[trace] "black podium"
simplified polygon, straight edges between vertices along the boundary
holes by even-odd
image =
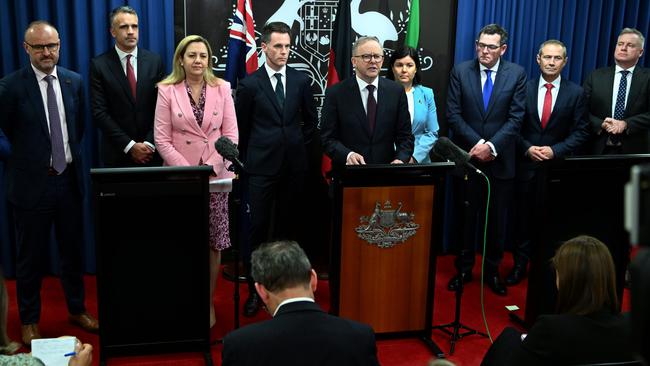
[[[584,234],[596,237],[608,246],[616,268],[616,282],[619,299],[622,299],[625,272],[629,259],[629,239],[624,227],[624,186],[629,180],[631,166],[638,164],[650,162],[650,153],[641,155],[619,155],[583,156],[548,162],[540,165],[535,178],[536,199],[534,204],[536,225],[532,227],[532,239],[534,250],[531,259],[524,325],[531,326],[540,314],[554,313],[557,293],[554,270],[550,267],[550,260],[561,243],[576,236]]]
[[[446,172],[453,166],[452,162],[429,164],[349,166],[335,174],[334,185],[334,222],[330,271],[330,310],[333,314],[370,324],[379,336],[417,336],[426,342],[439,357],[443,354],[431,340],[431,333],[435,276],[435,245],[440,242],[444,196],[443,182]]]
[[[209,286],[208,207],[209,197],[208,178],[212,170],[209,166],[199,167],[167,167],[100,169],[92,169],[97,255],[97,282],[100,329],[100,360],[102,364],[111,356],[174,352],[202,352],[208,365],[212,364],[209,347]]]

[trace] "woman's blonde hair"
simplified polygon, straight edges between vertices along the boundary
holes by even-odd
[[[206,46],[208,53],[208,68],[205,69],[203,77],[207,84],[211,86],[216,86],[222,83],[223,80],[214,75],[210,66],[212,59],[212,51],[208,42],[204,37],[197,35],[188,35],[179,42],[174,54],[172,72],[164,79],[159,83],[165,85],[176,84],[185,80],[186,76],[183,66],[181,66],[181,62],[188,47],[191,43],[201,42]]]

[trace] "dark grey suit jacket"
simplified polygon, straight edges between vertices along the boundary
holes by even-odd
[[[321,116],[321,140],[325,152],[331,159],[335,168],[345,166],[347,155],[352,151],[361,154],[367,164],[387,164],[396,159],[408,162],[413,153],[414,145],[414,138],[411,130],[411,126],[406,95],[402,86],[393,81],[380,77],[377,93],[377,107],[375,127],[371,134],[367,116],[364,109],[358,84],[356,77],[351,77],[327,89]]]
[[[368,325],[333,316],[323,312],[317,304],[305,301],[284,304],[272,319],[264,322],[252,324],[236,330],[225,336],[223,341],[222,366],[242,365],[259,366],[267,365],[272,366],[280,365],[287,366],[322,365],[371,366],[378,365],[374,332]]]
[[[452,140],[461,148],[468,151],[482,139],[493,143],[498,154],[496,159],[486,164],[482,164],[481,169],[500,179],[510,179],[515,177],[515,148],[525,110],[525,98],[526,74],[523,68],[502,58],[500,62],[487,111],[484,108],[478,59],[466,61],[455,66],[451,71],[447,101],[447,114],[449,126],[452,132]]]
[[[153,133],[154,115],[157,96],[157,89],[156,84],[163,78],[163,68],[160,56],[138,47],[136,97],[134,101],[124,70],[114,47],[107,52],[92,59],[90,66],[90,85],[91,105],[93,120],[102,132],[101,156],[105,165],[111,167],[136,165],[124,150],[130,141],[140,142],[147,141],[154,145]],[[149,165],[160,165],[161,161],[157,154],[155,160]]]
[[[623,118],[627,125],[627,129],[621,136],[622,148],[624,153],[650,153],[649,137],[650,125],[650,70],[637,65],[634,70],[625,111]],[[593,142],[590,153],[597,154],[602,154],[605,148],[608,134],[602,130],[601,126],[605,118],[612,117],[612,102],[615,67],[611,66],[594,70],[587,78],[584,83],[584,88],[590,126]]]
[[[40,199],[45,192],[51,156],[51,147],[50,134],[45,109],[35,73],[30,64],[5,77],[0,82],[0,127],[6,134],[12,147],[12,152],[7,160],[6,169],[8,199],[15,205],[25,209],[33,207]],[[82,161],[81,142],[84,130],[83,106],[84,98],[83,83],[80,75],[57,65],[57,70],[65,111],[69,145],[73,160],[79,191],[83,194],[83,186],[84,165]]]

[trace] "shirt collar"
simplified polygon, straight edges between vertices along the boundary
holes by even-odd
[[[264,63],[264,66],[269,77],[269,79],[273,78],[276,73],[280,73],[282,76],[284,80],[283,82],[286,83],[286,65],[285,65],[278,71],[273,70],[267,63]]]
[[[490,68],[491,71],[495,73],[497,72],[500,64],[500,58],[499,58],[494,66]],[[479,67],[481,72],[482,72],[487,69],[488,69],[487,67],[483,65],[479,62]]]
[[[118,45],[115,45],[115,49],[118,55],[118,57],[120,60],[124,59],[127,55],[131,54],[135,59],[137,59],[138,49],[136,45],[136,47],[132,52],[128,53],[123,51],[116,46]]]
[[[36,68],[33,64],[30,64],[36,76],[37,80],[39,82],[43,80],[48,74],[45,73]],[[48,75],[51,75],[55,77],[57,79],[59,78],[57,72],[57,68],[55,64],[53,71]]]
[[[369,84],[357,76],[355,76],[357,80],[360,90],[364,90],[369,85],[373,85],[375,86],[375,90],[378,90],[379,78],[380,77],[376,77],[373,81],[373,82]]]
[[[559,89],[561,82],[561,75],[557,75],[559,76],[554,80],[551,83],[556,90],[560,90]],[[539,78],[538,89],[546,89],[545,85],[548,83],[541,75]]]
[[[636,66],[636,64],[633,66],[627,69],[622,68],[622,67],[617,64],[615,66],[615,74],[616,74],[622,71],[626,70],[630,72],[630,74],[633,74],[634,70]]]
[[[279,304],[273,314],[274,318],[278,311],[283,305],[291,303],[296,302],[306,301],[314,303],[316,301],[312,298],[308,297],[295,297],[297,298],[292,298],[286,299]]]

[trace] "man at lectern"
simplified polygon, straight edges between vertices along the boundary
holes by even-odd
[[[327,90],[322,111],[321,128],[321,139],[325,152],[332,160],[334,166],[373,164],[399,164],[409,162],[414,148],[414,138],[412,133],[407,98],[403,87],[394,81],[378,77],[384,57],[383,49],[377,38],[364,36],[359,38],[353,45],[351,61],[355,70],[356,77],[346,79]]]
[[[270,320],[247,326],[231,332],[223,340],[222,365],[289,365],[378,365],[374,332],[370,326],[327,314],[313,301],[317,285],[317,276],[304,252],[295,241],[278,241],[261,245],[252,255],[252,275],[255,281],[255,287],[265,305],[268,312],[274,317]]]
[[[594,70],[584,82],[584,87],[588,112],[588,117],[593,135],[593,144],[591,152],[595,154],[612,154],[649,153],[650,111],[650,70],[636,65],[643,54],[645,40],[643,34],[634,28],[625,28],[620,33],[614,51],[615,65]]]

